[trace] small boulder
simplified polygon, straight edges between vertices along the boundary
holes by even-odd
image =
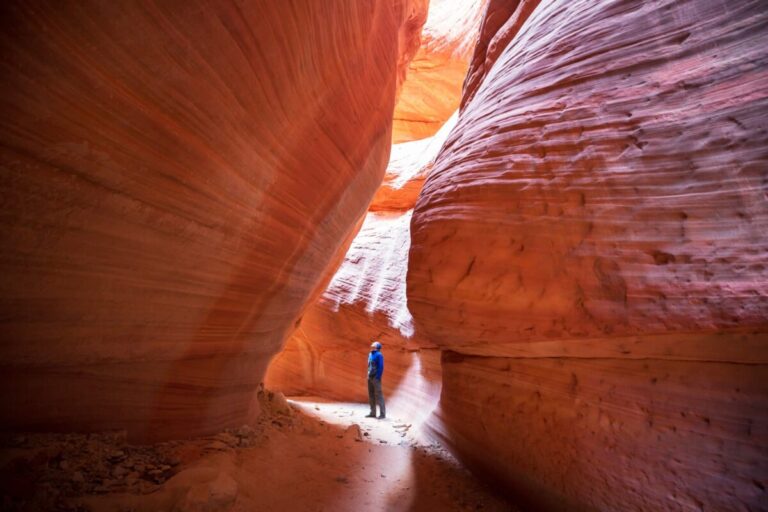
[[[362,441],[362,432],[358,424],[352,424],[345,430],[344,434],[344,438],[349,439],[353,439],[356,441]]]
[[[282,414],[290,416],[292,412],[290,405],[282,392],[275,392],[270,395],[270,400],[273,411],[278,414]]]

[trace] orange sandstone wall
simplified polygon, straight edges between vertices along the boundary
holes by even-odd
[[[414,204],[435,157],[456,121],[462,83],[470,59],[486,0],[461,1],[432,0],[418,51],[410,64],[394,113],[392,153],[383,183],[374,196],[363,224],[338,270],[321,296],[306,312],[282,351],[273,359],[265,379],[266,385],[290,395],[314,394],[341,400],[367,401],[365,365],[371,339],[379,340],[385,345],[386,370],[383,382],[386,393],[401,409],[430,409],[439,394],[439,353],[413,326],[405,295],[405,278],[410,240],[409,227]]]
[[[320,297],[306,312],[284,348],[271,363],[265,379],[266,385],[290,395],[317,395],[347,401],[367,401],[366,360],[371,340],[379,340],[384,345],[385,365],[384,389],[387,396],[403,395],[402,408],[414,408],[414,404],[435,405],[439,392],[440,353],[414,329],[405,294],[405,279],[410,238],[409,228],[414,203],[434,158],[456,120],[454,115],[435,136],[420,140],[394,145],[384,182],[378,190],[363,223],[341,265]]]
[[[472,54],[487,0],[430,0],[428,16],[422,32],[421,45],[408,67],[407,78],[399,95],[394,114],[393,131],[393,143],[399,143],[426,138],[436,134],[446,121],[459,106],[462,86]]]
[[[2,67],[0,78],[0,180],[3,192],[0,207],[0,330],[1,420],[4,428],[56,430],[127,429],[132,438],[153,439],[201,434],[247,421],[257,413],[253,394],[271,356],[278,350],[311,295],[341,256],[382,177],[390,151],[392,115],[397,88],[417,47],[426,12],[426,1],[352,2],[202,2],[194,1],[129,4],[118,2],[5,2],[0,9]]]
[[[466,82],[460,117],[427,178],[412,217],[407,292],[415,329],[443,350],[443,388],[436,429],[464,461],[534,508],[557,510],[759,510],[768,501],[768,159],[768,53],[768,13],[760,1],[726,2],[703,0],[644,2],[556,0],[545,2],[490,2]]]

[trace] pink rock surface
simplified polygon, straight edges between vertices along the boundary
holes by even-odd
[[[78,4],[5,2],[1,8],[3,72],[0,76],[1,181],[3,189],[0,224],[0,283],[2,386],[0,416],[5,428],[96,430],[125,427],[133,438],[151,439],[199,434],[242,423],[256,414],[252,392],[311,296],[335,261],[382,178],[390,150],[392,116],[397,88],[418,45],[426,1],[367,2],[293,2],[141,4],[87,2]]]
[[[443,389],[435,427],[441,439],[458,451],[469,466],[510,494],[524,510],[761,510],[765,501],[765,476],[768,472],[768,426],[764,418],[768,405],[768,381],[764,366],[677,360],[565,357],[504,358],[465,356],[449,351],[443,358]],[[738,343],[737,337],[723,341]]]
[[[496,62],[493,71],[460,116],[416,206],[409,277],[411,306],[431,333],[447,345],[607,334],[611,335],[765,325],[768,306],[768,283],[765,279],[768,220],[765,207],[765,160],[760,156],[768,138],[762,123],[768,92],[761,67],[763,31],[748,30],[749,6],[731,10],[705,2],[692,2],[690,13],[673,22],[677,7],[669,3],[670,16],[658,18],[653,8],[624,9],[593,3],[577,16],[570,3],[541,6]],[[719,37],[740,37],[719,49],[699,28],[698,20],[711,19],[723,26]],[[575,26],[588,31],[602,52],[595,54],[579,41],[576,28],[565,28],[565,19],[573,13]],[[637,30],[613,30],[632,21]],[[473,333],[469,342],[462,329]]]
[[[760,2],[725,3],[706,0],[646,2],[491,2],[470,69],[460,115],[422,189],[412,217],[407,293],[416,331],[455,356],[444,357],[441,423],[435,426],[465,460],[535,506],[556,510],[759,509],[765,498],[768,470],[768,365],[768,220],[766,168],[768,97],[768,17]]]

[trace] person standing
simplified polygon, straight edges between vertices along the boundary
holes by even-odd
[[[370,409],[370,414],[365,417],[376,418],[376,405],[378,404],[380,413],[378,418],[383,420],[386,416],[386,412],[381,380],[384,368],[384,359],[381,352],[382,344],[378,342],[372,342],[368,360],[368,390]]]

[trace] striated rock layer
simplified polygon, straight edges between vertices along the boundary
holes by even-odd
[[[384,344],[385,364],[384,392],[395,401],[389,404],[402,410],[431,409],[437,401],[440,387],[440,355],[426,339],[414,330],[412,318],[407,306],[405,282],[410,236],[409,228],[414,203],[434,159],[456,119],[454,114],[435,136],[426,139],[394,145],[384,181],[376,193],[363,223],[341,265],[322,295],[303,315],[300,324],[283,349],[271,363],[265,379],[266,385],[290,395],[316,395],[347,401],[367,401],[366,360],[371,341],[378,340]]]
[[[497,483],[519,503],[546,510],[761,510],[764,505],[768,430],[765,417],[768,406],[768,382],[764,364],[753,364],[665,359],[562,357],[507,358],[466,356],[448,351],[442,359],[443,385],[437,427],[440,437],[454,447],[470,467]],[[738,343],[738,338],[729,338],[725,343]]]
[[[436,155],[456,122],[461,84],[474,43],[485,1],[456,2],[432,0],[420,47],[409,67],[394,114],[393,140],[404,142],[393,145],[384,181],[375,194],[363,223],[341,265],[320,297],[303,315],[299,326],[270,365],[265,380],[267,385],[290,395],[317,395],[347,401],[367,401],[365,363],[371,340],[378,340],[385,345],[386,375],[383,381],[385,393],[401,409],[418,410],[420,416],[435,405],[440,390],[439,354],[425,337],[414,329],[405,294],[405,280],[410,239],[409,227],[414,204]]]
[[[337,271],[320,297],[302,316],[300,324],[279,354],[273,359],[265,379],[267,385],[290,395],[317,395],[342,400],[366,401],[367,397],[365,362],[371,340],[377,340],[385,344],[386,364],[385,393],[390,397],[397,389],[410,394],[402,379],[407,375],[420,374],[421,357],[420,348],[430,348],[430,343],[414,330],[405,295],[405,278],[410,237],[409,228],[413,207],[434,159],[456,121],[462,83],[486,0],[472,0],[458,4],[447,0],[432,0],[418,50],[410,65],[395,108],[393,127],[393,143],[390,158],[383,182],[373,198],[361,227]],[[439,390],[439,353],[432,352],[428,357],[429,376],[423,375],[430,388],[429,399],[433,404]],[[422,397],[414,397],[416,403],[425,403]]]
[[[439,431],[464,460],[534,506],[556,510],[758,510],[768,499],[768,201],[768,53],[768,14],[759,0],[728,3],[705,0],[642,2],[556,0],[490,3],[466,82],[459,119],[429,174],[412,216],[407,295],[416,330],[445,351]]]
[[[404,212],[369,212],[342,265],[321,297],[304,313],[299,326],[289,339],[284,349],[273,359],[265,378],[265,384],[289,395],[314,395],[345,401],[367,402],[366,361],[371,341],[378,340],[384,345],[385,365],[384,392],[389,399],[399,390],[408,397],[402,401],[435,405],[439,392],[440,353],[433,349],[424,360],[424,350],[429,348],[429,342],[415,332],[405,299],[405,263],[407,259],[411,210]]]
[[[399,95],[394,114],[393,131],[393,142],[397,144],[426,138],[435,135],[460,104],[462,83],[466,74],[487,0],[430,0],[427,20],[423,29],[420,46],[408,69],[407,78]]]
[[[3,428],[96,430],[125,428],[133,438],[152,439],[200,434],[243,423],[257,413],[252,394],[270,358],[280,347],[302,309],[342,254],[382,177],[390,149],[392,116],[397,88],[416,49],[426,10],[425,0],[383,2],[197,2],[131,5],[93,1],[78,4],[5,2],[0,9],[3,70],[0,76],[0,179],[3,191],[0,222],[1,414]]]

